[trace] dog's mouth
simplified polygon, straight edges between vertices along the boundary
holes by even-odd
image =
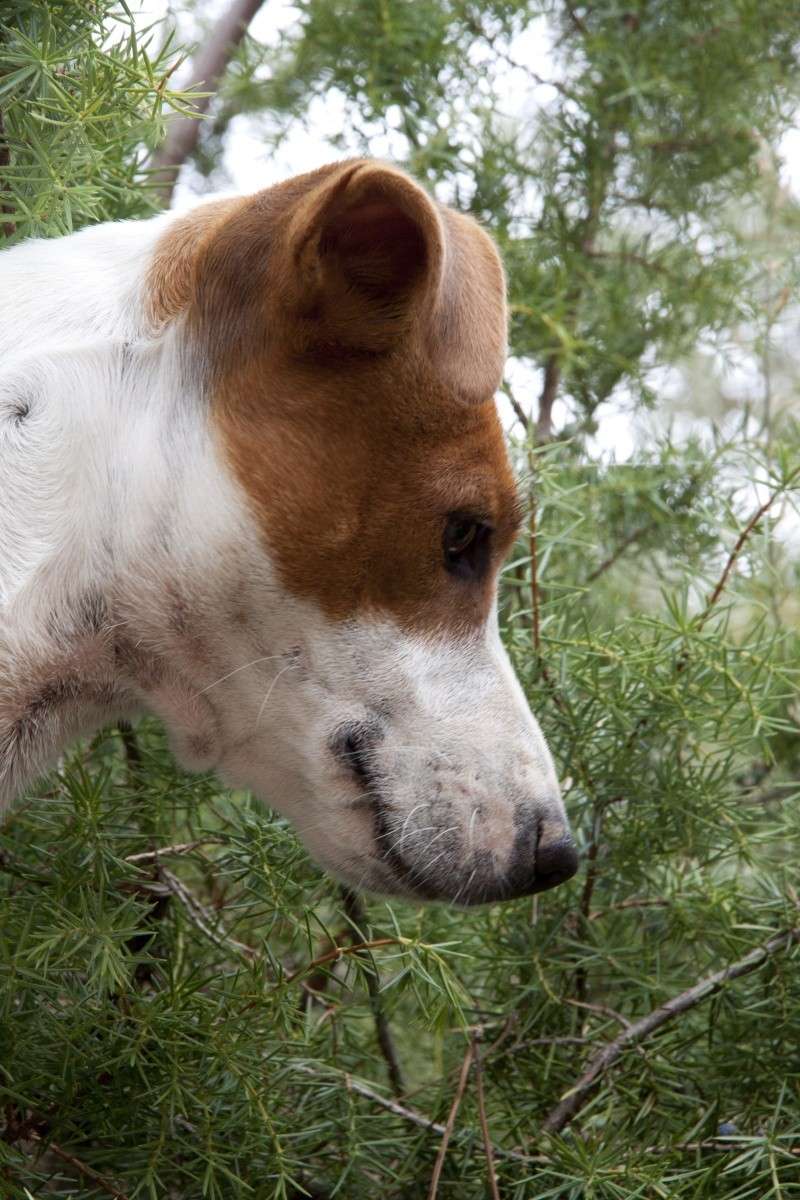
[[[357,806],[365,811],[372,823],[375,889],[420,901],[441,901],[465,907],[502,901],[547,890],[571,878],[577,869],[578,857],[566,824],[558,824],[554,835],[553,820],[530,803],[519,807],[505,836],[508,845],[502,855],[503,867],[498,867],[497,852],[487,843],[470,847],[465,832],[459,826],[435,823],[412,832],[411,841],[420,858],[416,861],[404,851],[410,814],[401,813],[391,800],[391,782],[381,770],[375,753],[386,731],[376,724],[345,726],[331,744],[335,756],[346,769],[358,792]],[[468,827],[481,807],[476,801]],[[432,809],[430,803],[418,807]]]
[[[375,761],[375,747],[383,736],[383,729],[375,722],[347,726],[339,730],[331,745],[335,757],[346,767],[359,791],[362,803],[372,817],[376,858],[383,869],[380,874],[388,873],[397,893],[423,900],[447,899],[447,897],[420,876],[419,870],[405,858],[399,847],[397,834],[392,825],[392,807],[386,796],[386,783]]]

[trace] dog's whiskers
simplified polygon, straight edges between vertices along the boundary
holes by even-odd
[[[267,704],[274,690],[276,685],[282,676],[288,671],[296,667],[296,662],[290,661],[277,673],[270,686],[265,696],[258,713],[255,725],[257,731],[258,728]]]
[[[281,654],[272,655],[259,657],[234,669],[211,683],[197,693],[198,696],[203,695],[210,690],[238,673],[258,664],[264,662],[282,658]]]

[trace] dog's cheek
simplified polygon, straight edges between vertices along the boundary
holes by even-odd
[[[148,694],[147,701],[149,709],[163,721],[167,729],[173,754],[182,766],[191,771],[202,772],[213,770],[217,765],[222,755],[222,738],[218,720],[209,702],[204,696],[194,693],[178,680],[166,680]]]

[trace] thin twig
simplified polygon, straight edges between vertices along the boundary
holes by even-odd
[[[648,521],[635,529],[621,541],[617,548],[590,573],[585,580],[586,585],[593,582],[611,568],[619,559],[628,548],[646,534],[656,529],[656,521]]]
[[[137,863],[152,861],[170,855],[182,855],[190,852],[200,846],[208,844],[226,844],[226,839],[216,836],[209,836],[189,842],[174,844],[125,856],[124,862]]]
[[[507,397],[513,408],[516,416],[526,433],[530,430],[530,420],[517,399],[508,383],[504,382],[502,386],[502,390]]]
[[[565,7],[569,16],[570,20],[577,32],[584,36],[588,35],[588,30],[586,25],[582,18],[578,16],[573,5],[569,0],[565,0]]]
[[[349,955],[359,955],[366,951],[390,945],[408,945],[408,939],[395,937],[383,937],[346,946],[337,946],[325,954],[313,960],[299,968],[287,977],[283,982],[290,984],[306,973],[328,963],[338,961],[343,957]]]
[[[689,1010],[717,991],[730,980],[743,976],[757,969],[770,957],[788,948],[800,938],[800,926],[776,935],[763,945],[752,950],[739,961],[714,973],[671,999],[628,1027],[592,1057],[586,1070],[546,1118],[541,1127],[543,1133],[553,1134],[561,1132],[581,1109],[601,1077],[619,1058],[629,1045],[634,1045],[677,1016]]]
[[[405,1090],[402,1073],[389,1022],[384,1010],[380,987],[380,980],[371,955],[369,955],[371,969],[366,972],[366,981],[376,1032],[377,1041],[387,1067],[388,1076],[395,1096],[400,1096]],[[354,931],[367,929],[367,917],[360,897],[348,888],[341,888],[345,912],[354,927]]]
[[[341,1081],[348,1091],[352,1092],[418,1127],[429,1131],[443,1138],[447,1131],[447,1126],[433,1120],[417,1110],[381,1094],[362,1082],[351,1077],[348,1073],[332,1070],[321,1071],[305,1064],[295,1063],[292,1069],[311,1076],[319,1080],[330,1079],[332,1075]],[[530,1155],[493,1145],[493,1153],[495,1157],[526,1164],[544,1163],[550,1161],[547,1155]]]
[[[191,892],[178,877],[166,868],[159,865],[158,872],[159,878],[183,906],[189,918],[198,930],[209,940],[221,950],[231,950],[250,961],[262,958],[261,953],[253,947],[243,943],[216,928],[214,916]]]
[[[127,1194],[121,1191],[109,1180],[97,1172],[87,1164],[54,1142],[42,1142],[43,1147],[47,1149],[80,1172],[83,1176],[93,1182],[116,1200],[129,1200]],[[37,1140],[41,1140],[37,1133],[32,1136]]]
[[[428,1200],[436,1200],[439,1182],[448,1146],[453,1130],[458,1111],[463,1097],[474,1056],[474,1041],[469,1041],[462,1063],[457,1087],[442,1135],[442,1139],[437,1154],[431,1179],[428,1195]]]
[[[346,1073],[334,1071],[334,1075],[341,1080],[348,1090],[353,1092],[417,1126],[442,1136],[445,1132],[445,1126],[410,1107],[383,1095]],[[305,1064],[294,1063],[292,1069],[311,1076],[319,1080],[330,1078],[331,1071],[320,1071]]]
[[[601,833],[603,825],[604,805],[595,797],[593,807],[592,837],[586,852],[587,868],[578,908],[578,916],[588,923],[592,899],[598,876],[598,859]],[[585,1006],[588,979],[586,967],[581,963],[577,968],[575,975],[576,1004]]]
[[[530,1039],[524,1039],[516,1043],[503,1053],[509,1053],[515,1050],[536,1046],[583,1045],[590,1043],[593,1039],[587,1037],[571,1036],[562,1036],[542,1037]]]
[[[472,1037],[473,1052],[475,1067],[475,1076],[479,1118],[486,1157],[489,1183],[492,1200],[500,1200],[496,1173],[494,1161],[493,1146],[491,1139],[486,1112],[481,1059],[480,1052],[480,1034],[476,1032]]]
[[[756,511],[741,532],[729,556],[719,580],[713,591],[708,598],[705,608],[698,618],[696,623],[698,628],[702,627],[725,587],[732,570],[747,540],[753,531],[770,509],[776,500],[788,490],[794,481],[800,474],[800,467],[797,467],[780,487],[776,489]]]
[[[655,907],[669,907],[672,901],[662,898],[638,898],[634,897],[609,906],[591,911],[588,916],[588,920],[594,921],[611,912],[635,909],[643,909]]]
[[[538,562],[538,528],[537,505],[535,493],[532,487],[529,517],[529,530],[530,578],[531,600],[532,630],[534,649],[541,669],[545,669],[542,658],[541,649],[541,630],[540,597]]]
[[[671,279],[675,278],[674,273],[662,264],[631,251],[610,251],[584,248],[584,252],[591,258],[598,260],[613,261],[638,265],[655,273],[662,274]]]
[[[10,166],[11,159],[9,145],[5,135],[5,130],[2,112],[0,110],[0,191],[4,190],[3,169]],[[12,238],[16,232],[16,224],[11,220],[0,222],[0,230],[6,238]],[[14,211],[13,207],[4,202],[0,206],[0,211],[5,215],[11,215]]]
[[[565,998],[565,1002],[573,1006],[587,1010],[609,1018],[614,1020],[624,1028],[628,1030],[631,1026],[631,1022],[619,1012],[605,1005],[597,1003],[592,1003],[572,998]]]

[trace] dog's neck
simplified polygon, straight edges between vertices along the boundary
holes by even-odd
[[[65,240],[27,244],[7,254],[3,273],[10,282],[0,301],[0,564],[0,805],[74,737],[133,711],[145,700],[168,692],[172,707],[197,687],[194,678],[182,682],[183,656],[174,644],[180,592],[205,571],[216,545],[229,544],[234,507],[222,496],[209,498],[209,489],[225,490],[226,475],[214,468],[215,451],[188,377],[193,367],[180,355],[175,327],[156,337],[147,328],[141,300],[142,276],[165,220],[157,220],[99,227]],[[170,649],[170,671],[163,666],[164,648]]]

